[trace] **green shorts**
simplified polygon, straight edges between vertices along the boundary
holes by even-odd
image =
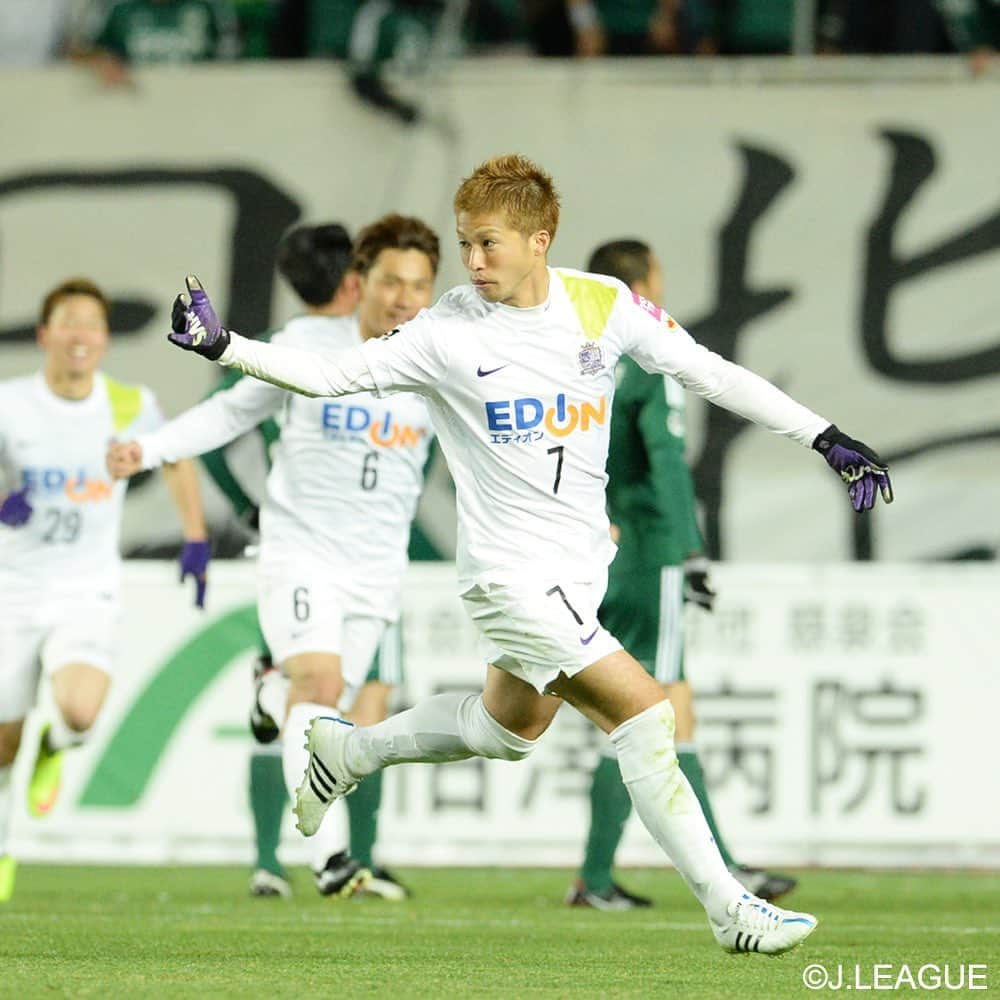
[[[365,681],[370,682],[377,682],[393,686],[402,686],[404,679],[402,637],[401,621],[386,626]]]
[[[611,565],[607,592],[599,612],[600,622],[659,683],[668,684],[684,680],[683,569],[679,566],[662,567],[639,565],[631,561],[621,564],[617,560]]]

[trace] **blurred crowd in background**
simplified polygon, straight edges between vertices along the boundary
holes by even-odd
[[[66,58],[90,64],[107,85],[129,85],[129,66],[150,63],[243,59],[331,58],[346,61],[357,95],[407,120],[416,113],[387,90],[380,71],[387,63],[419,65],[433,55],[509,52],[547,57],[775,55],[785,53],[870,54],[966,53],[972,74],[988,72],[1000,43],[1000,0],[4,0],[0,7],[0,65],[35,65]]]
[[[116,60],[123,64],[241,58],[359,58],[375,49],[378,55],[408,57],[427,44],[445,18],[457,25],[456,39],[464,51],[517,50],[545,56],[656,55],[758,55],[790,52],[798,6],[809,12],[813,50],[826,53],[932,53],[990,51],[1000,47],[1000,0],[786,0],[5,0],[0,6],[0,63],[37,64],[64,57]]]

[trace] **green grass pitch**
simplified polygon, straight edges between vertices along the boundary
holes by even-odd
[[[318,898],[305,872],[295,874],[294,900],[256,900],[247,896],[247,871],[234,868],[117,868],[21,866],[15,898],[0,907],[0,997],[301,997],[346,998],[381,995],[386,998],[676,997],[691,1000],[752,997],[767,1000],[834,994],[832,990],[810,991],[802,984],[803,969],[816,963],[871,982],[873,965],[951,966],[953,983],[960,965],[987,965],[985,995],[1000,995],[1000,873],[801,872],[801,887],[787,902],[820,916],[820,927],[801,948],[781,958],[725,955],[715,944],[698,906],[673,872],[632,871],[621,878],[628,887],[654,896],[656,907],[645,912],[609,913],[566,908],[561,901],[570,879],[566,871],[511,869],[418,869],[399,872],[416,892],[414,900],[399,905],[375,900],[339,901]],[[893,995],[922,995],[905,987]]]

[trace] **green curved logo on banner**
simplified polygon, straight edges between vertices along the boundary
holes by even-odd
[[[161,666],[138,697],[106,746],[78,800],[80,807],[128,808],[135,805],[142,797],[176,730],[192,705],[236,656],[258,646],[260,640],[255,605],[250,604],[232,610],[194,635]]]

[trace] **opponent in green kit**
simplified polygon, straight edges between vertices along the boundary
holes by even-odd
[[[683,603],[688,600],[711,612],[715,595],[708,583],[708,563],[696,515],[692,478],[685,459],[684,389],[668,376],[646,373],[632,358],[622,358],[617,367],[609,446],[607,503],[619,551],[610,568],[608,589],[599,613],[600,620],[663,686],[676,714],[676,744],[680,766],[696,794],[723,858],[736,878],[760,898],[773,899],[793,889],[796,880],[739,865],[728,851],[715,820],[694,740],[692,693],[684,672]],[[614,881],[611,868],[632,806],[609,742],[593,774],[590,795],[592,813],[583,866],[566,900],[572,905],[621,910],[651,905],[648,899],[629,893]],[[660,305],[663,289],[661,266],[648,246],[637,240],[619,240],[602,245],[592,254],[587,271],[614,276],[655,305]]]

